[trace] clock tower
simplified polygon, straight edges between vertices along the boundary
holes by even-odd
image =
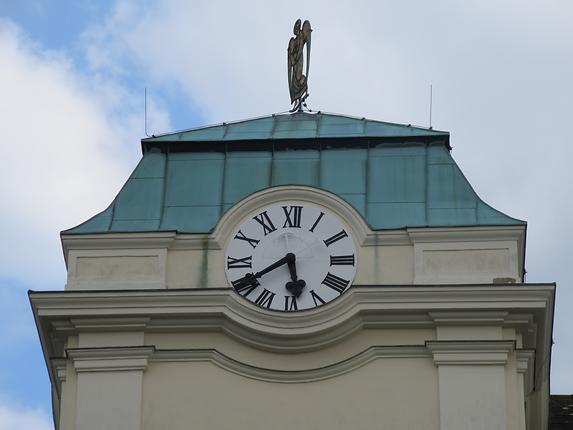
[[[478,197],[451,156],[448,132],[298,109],[294,112],[167,134],[141,140],[143,157],[109,207],[80,225],[60,233],[69,277],[64,291],[29,292],[53,389],[54,419],[58,430],[126,429],[345,429],[506,430],[545,429],[547,422],[554,285],[524,283],[526,223],[499,212]]]

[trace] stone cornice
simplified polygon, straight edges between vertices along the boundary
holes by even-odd
[[[525,229],[525,225],[517,226],[487,226],[432,228],[409,228],[407,231],[412,241],[418,243],[432,243],[444,241],[451,242],[486,241],[494,240],[507,241],[522,239]]]
[[[524,376],[523,377],[525,395],[528,395],[534,388],[534,374],[535,350],[531,349],[521,349],[516,351],[517,371]]]
[[[538,324],[550,324],[552,316],[554,285],[508,285],[390,286],[354,286],[333,303],[317,309],[295,313],[282,313],[259,308],[246,301],[229,288],[215,289],[121,291],[95,291],[31,292],[30,296],[34,311],[46,330],[63,330],[69,333],[82,330],[124,331],[130,327],[156,331],[186,330],[223,331],[247,344],[266,350],[295,352],[315,350],[342,339],[363,327],[433,327],[437,325],[436,317],[446,318],[444,312],[449,312],[459,324],[481,324],[489,317],[490,323],[514,325],[529,324],[534,314]],[[486,316],[480,309],[489,311]]]
[[[335,377],[350,372],[367,364],[377,359],[390,358],[419,358],[430,357],[431,355],[424,346],[396,345],[398,346],[372,346],[347,359],[323,367],[294,370],[287,370],[264,368],[253,366],[230,357],[214,349],[157,350],[149,361],[156,362],[193,361],[203,361],[210,362],[226,370],[249,378],[271,382],[288,383],[296,383],[317,381]]]
[[[55,370],[58,382],[60,384],[66,381],[67,377],[67,360],[62,358],[54,358],[50,360],[51,364]]]
[[[66,356],[72,360],[76,372],[99,372],[144,370],[147,367],[148,359],[153,353],[155,348],[151,346],[143,346],[141,347],[115,347],[93,348],[70,348],[66,349]]]
[[[346,359],[316,368],[287,369],[265,368],[256,366],[240,361],[214,349],[181,349],[175,350],[157,349],[152,345],[137,347],[74,348],[70,348],[65,351],[77,372],[103,372],[144,370],[150,362],[210,362],[223,369],[252,379],[283,383],[295,383],[316,381],[335,377],[352,371],[378,359],[389,358],[423,358],[430,357],[431,353],[422,345],[408,345],[372,346]],[[67,359],[58,359],[51,361],[58,371],[67,364]]]
[[[462,324],[466,326],[469,325],[500,325],[505,323],[509,314],[508,312],[476,311],[467,311],[463,312],[449,311],[444,312],[430,312],[429,315],[433,321],[441,326],[448,325],[457,325]]]
[[[159,249],[163,248],[172,249],[221,249],[225,232],[220,232],[197,234],[170,232],[142,232],[108,233],[79,235],[75,234],[63,234],[61,238],[65,257],[70,250],[121,249]],[[432,228],[415,228],[381,231],[374,231],[365,225],[356,230],[361,230],[359,244],[366,246],[408,245],[415,243],[428,243],[481,241],[522,240],[526,226],[511,226]]]
[[[433,355],[434,362],[437,366],[442,365],[503,365],[507,362],[509,352],[515,349],[515,341],[427,341],[426,345]]]
[[[252,379],[283,383],[296,383],[318,381],[338,376],[350,372],[378,359],[391,358],[422,358],[433,357],[435,365],[504,365],[515,345],[514,341],[429,341],[424,345],[408,345],[372,346],[346,359],[317,368],[283,369],[258,367],[231,357],[215,349],[157,349],[153,346],[92,348],[70,348],[65,351],[77,372],[102,372],[144,370],[150,362],[209,362],[223,369]],[[530,350],[517,350],[519,372],[526,372],[522,365],[530,366],[535,353]],[[51,361],[58,373],[62,370],[65,382],[65,369],[67,361],[63,358]]]

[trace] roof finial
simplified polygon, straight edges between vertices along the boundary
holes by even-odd
[[[307,107],[305,101],[308,96],[308,80],[310,60],[311,36],[312,29],[308,20],[305,20],[301,27],[301,19],[296,20],[293,31],[294,35],[289,42],[287,51],[288,79],[291,104],[294,104],[290,112],[302,111],[303,107]],[[306,68],[303,51],[306,44]],[[305,69],[305,74],[302,73]]]

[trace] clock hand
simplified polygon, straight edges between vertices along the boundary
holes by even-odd
[[[262,270],[254,274],[252,273],[247,273],[244,277],[237,280],[233,282],[234,289],[242,289],[249,286],[253,287],[253,288],[259,285],[257,279],[288,262],[291,258],[294,262],[294,254],[290,253],[273,263]]]
[[[297,279],[296,266],[296,262],[295,264],[296,259],[295,255],[292,253],[288,253],[285,258],[287,259],[287,263],[291,278],[292,281],[296,281]]]
[[[302,290],[306,285],[305,281],[301,279],[297,279],[296,268],[296,258],[293,253],[289,253],[285,258],[287,258],[287,262],[289,270],[291,277],[291,281],[287,282],[285,286],[287,290],[291,292],[295,297],[299,297],[302,292]]]
[[[259,278],[269,272],[279,267],[288,262],[289,258],[293,258],[294,261],[294,254],[289,253],[289,254],[273,263],[264,269],[260,271],[255,274],[254,275],[255,278]],[[288,257],[291,256],[293,257]]]

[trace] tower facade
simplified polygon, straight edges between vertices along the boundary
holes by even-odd
[[[86,222],[61,234],[68,275],[65,291],[29,293],[53,387],[54,417],[58,429],[287,429],[298,428],[361,429],[543,429],[547,426],[550,349],[553,316],[554,284],[524,284],[526,222],[509,217],[486,204],[476,194],[450,155],[450,138],[446,132],[337,115],[301,111],[142,139],[142,159],[109,207]]]

